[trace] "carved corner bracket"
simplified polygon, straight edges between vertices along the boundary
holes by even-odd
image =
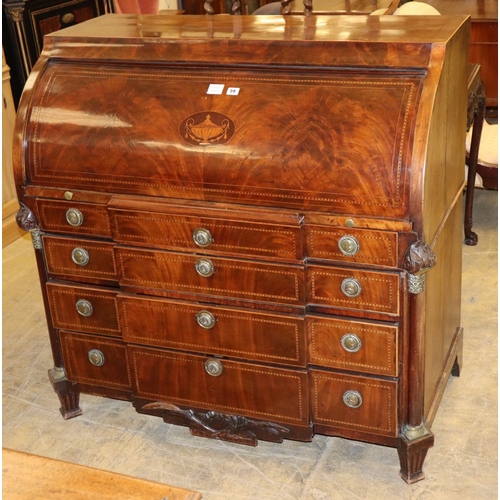
[[[21,229],[30,233],[32,240],[33,245],[35,249],[42,249],[42,244],[40,232],[35,216],[31,210],[24,204],[20,202],[20,208],[16,215],[16,222]]]
[[[157,402],[159,403],[149,403],[142,406],[141,410],[152,411],[160,410],[156,414],[162,417],[167,423],[170,417],[181,418],[190,429],[191,434],[199,436],[253,446],[258,445],[258,439],[281,443],[286,435],[290,431],[286,427],[270,422],[265,422],[255,421],[242,416],[224,414],[213,411],[204,412],[191,410],[183,410],[172,404]]]
[[[409,291],[413,294],[418,294],[423,292],[425,288],[425,276],[428,271],[436,265],[437,258],[432,248],[422,241],[420,240],[412,244],[406,252],[403,263],[403,268],[408,272],[409,284]]]

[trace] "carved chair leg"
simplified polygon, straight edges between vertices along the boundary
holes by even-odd
[[[410,440],[403,436],[399,439],[398,451],[401,469],[400,472],[401,477],[409,484],[422,480],[425,476],[423,469],[423,465],[429,448],[433,446],[434,442],[434,436],[431,432],[419,438]]]
[[[70,382],[65,378],[64,370],[56,368],[54,368],[48,371],[50,381],[54,390],[58,396],[61,404],[60,412],[65,420],[81,415],[82,411],[79,406],[79,400],[80,392],[76,384]]]

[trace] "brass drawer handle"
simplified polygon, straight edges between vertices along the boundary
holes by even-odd
[[[224,369],[222,364],[219,360],[215,359],[210,359],[205,362],[205,371],[210,375],[214,377],[218,377],[222,374]]]
[[[342,281],[341,288],[342,291],[347,297],[354,298],[360,295],[362,291],[361,285],[357,279],[351,278],[347,278]]]
[[[209,230],[204,228],[198,228],[193,231],[193,239],[196,245],[200,246],[201,247],[207,247],[212,244],[214,240]]]
[[[344,335],[341,339],[341,344],[344,349],[345,350],[350,353],[354,353],[360,350],[362,346],[361,339],[357,335],[350,333]]]
[[[360,248],[358,240],[353,236],[349,235],[345,235],[340,238],[338,242],[338,246],[342,254],[349,256],[353,256],[357,254]]]
[[[79,299],[76,303],[76,309],[78,313],[79,314],[84,317],[89,317],[92,315],[93,311],[93,307],[91,303],[87,300],[83,299]]]
[[[204,277],[209,277],[213,275],[215,271],[213,263],[208,259],[200,258],[202,259],[198,259],[195,265],[195,268],[198,274]]]
[[[88,263],[90,258],[89,255],[88,251],[82,248],[78,247],[74,249],[73,250],[71,254],[71,258],[75,264],[82,266],[86,266]]]
[[[84,217],[81,211],[75,208],[71,208],[66,211],[66,220],[70,225],[74,227],[78,227],[82,225],[84,220]]]
[[[362,404],[363,402],[361,394],[358,392],[353,390],[349,390],[344,393],[343,397],[343,401],[345,405],[351,408],[359,408]]]
[[[196,320],[199,326],[205,329],[211,329],[215,326],[216,320],[214,316],[211,312],[204,310],[200,310],[196,315]]]
[[[88,352],[88,358],[91,364],[95,366],[99,367],[103,365],[105,361],[104,355],[100,350],[96,349],[93,349]]]

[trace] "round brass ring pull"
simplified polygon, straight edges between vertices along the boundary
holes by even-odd
[[[81,211],[75,208],[71,208],[66,211],[66,220],[71,226],[76,227],[83,225],[84,217]]]
[[[340,238],[338,242],[338,246],[342,254],[349,256],[353,256],[357,254],[360,248],[359,243],[355,237],[350,235],[345,235]]]
[[[344,393],[343,397],[343,401],[345,405],[351,408],[359,408],[362,404],[362,397],[360,393],[356,391],[352,390],[349,390]]]
[[[214,242],[214,240],[209,230],[204,228],[198,228],[193,231],[193,239],[196,245],[200,246],[201,247],[207,247]]]
[[[347,278],[342,281],[341,288],[342,292],[348,297],[353,298],[359,296],[361,293],[362,289],[361,285],[357,279],[351,278]]]
[[[360,350],[362,346],[362,343],[360,339],[357,335],[350,333],[344,335],[341,339],[341,345],[347,352],[354,353]]]
[[[95,366],[99,367],[103,365],[105,361],[104,355],[100,350],[96,349],[93,349],[88,352],[88,358],[91,364]]]
[[[71,260],[78,265],[83,266],[87,265],[90,259],[88,251],[82,248],[78,247],[74,249],[73,250],[71,254]]]
[[[91,303],[87,300],[83,299],[79,299],[76,303],[76,309],[79,314],[84,317],[89,317],[92,315],[93,311],[93,307]]]
[[[215,271],[213,263],[209,259],[201,258],[199,259],[198,259],[195,265],[195,268],[198,274],[204,277],[209,277],[213,275]]]
[[[196,315],[196,319],[199,326],[205,329],[211,329],[215,326],[216,320],[214,316],[211,312],[204,310],[200,310]]]
[[[205,371],[210,375],[214,377],[218,377],[218,376],[222,375],[224,369],[222,364],[219,360],[215,359],[208,359],[205,363]]]

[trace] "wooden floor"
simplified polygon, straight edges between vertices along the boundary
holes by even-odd
[[[2,467],[3,471],[2,486],[2,500],[38,500],[42,499],[61,500],[105,500],[109,499],[132,500],[200,500],[202,497],[200,493],[104,471],[2,448]]]

